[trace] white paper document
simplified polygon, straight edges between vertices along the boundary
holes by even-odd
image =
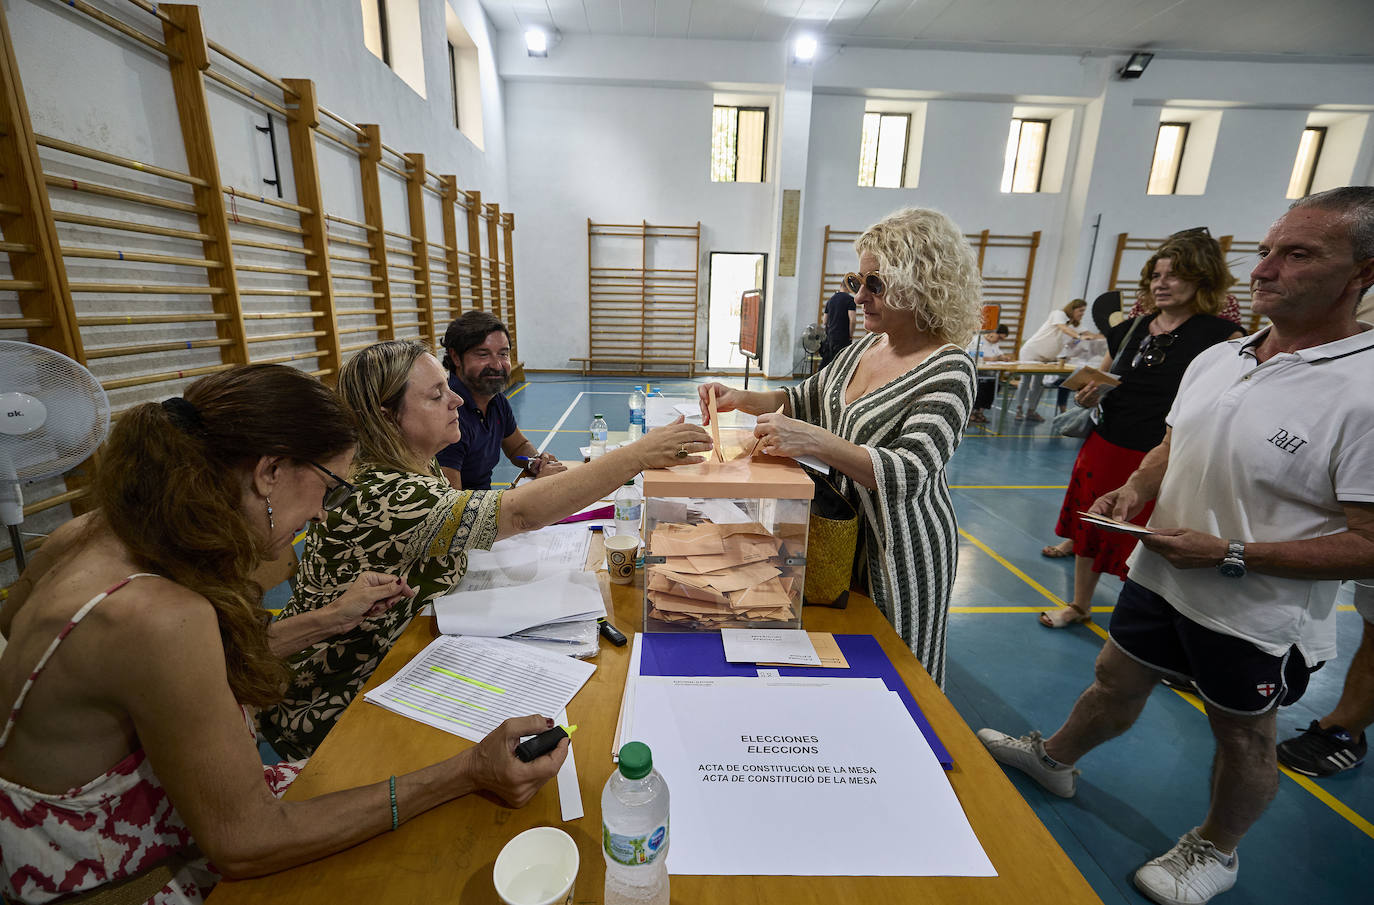
[[[475,591],[461,591],[435,598],[435,614],[440,631],[447,635],[472,635],[486,637],[503,637],[537,625],[602,618],[606,616],[603,597],[596,575],[590,572],[563,570],[541,580],[519,585]]]
[[[821,666],[821,661],[807,632],[797,629],[736,629],[722,628],[721,634],[726,662],[735,663],[780,663],[797,666]]]
[[[633,738],[647,743],[672,792],[670,873],[681,875],[913,876],[996,876],[968,822],[945,774],[896,693],[852,688],[699,686],[641,681],[634,692]]]
[[[537,714],[551,716],[563,710],[596,669],[594,665],[576,659],[545,653],[502,638],[438,637],[388,681],[365,694],[365,699],[389,710],[472,741],[480,741],[507,718]]]
[[[582,571],[585,567],[591,534],[586,522],[564,525],[554,525],[497,542],[490,550],[471,550],[467,552],[467,570],[454,592],[475,591],[530,583],[566,571]]]

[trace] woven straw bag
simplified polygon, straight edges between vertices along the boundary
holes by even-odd
[[[858,540],[858,516],[853,506],[833,485],[827,477],[812,475],[817,487],[809,516],[804,596],[805,604],[844,608],[847,604]]]

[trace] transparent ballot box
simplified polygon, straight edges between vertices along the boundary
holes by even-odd
[[[814,483],[792,460],[758,456],[644,472],[644,631],[709,631],[723,628],[801,628],[808,522]]]

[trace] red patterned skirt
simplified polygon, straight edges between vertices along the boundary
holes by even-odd
[[[1126,560],[1137,542],[1136,538],[1120,532],[1110,532],[1090,527],[1077,516],[1078,512],[1088,510],[1100,496],[1123,485],[1140,464],[1146,453],[1121,447],[1106,440],[1095,431],[1088,436],[1076,459],[1055,530],[1058,536],[1073,539],[1075,555],[1093,558],[1093,572],[1113,574],[1124,580],[1127,576]],[[1131,521],[1140,525],[1145,525],[1154,507],[1152,501]]]

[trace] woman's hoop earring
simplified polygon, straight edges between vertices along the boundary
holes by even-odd
[[[270,497],[265,497],[266,503],[266,511],[269,523],[269,530],[275,530],[275,524],[273,516],[274,511],[270,501]]]

